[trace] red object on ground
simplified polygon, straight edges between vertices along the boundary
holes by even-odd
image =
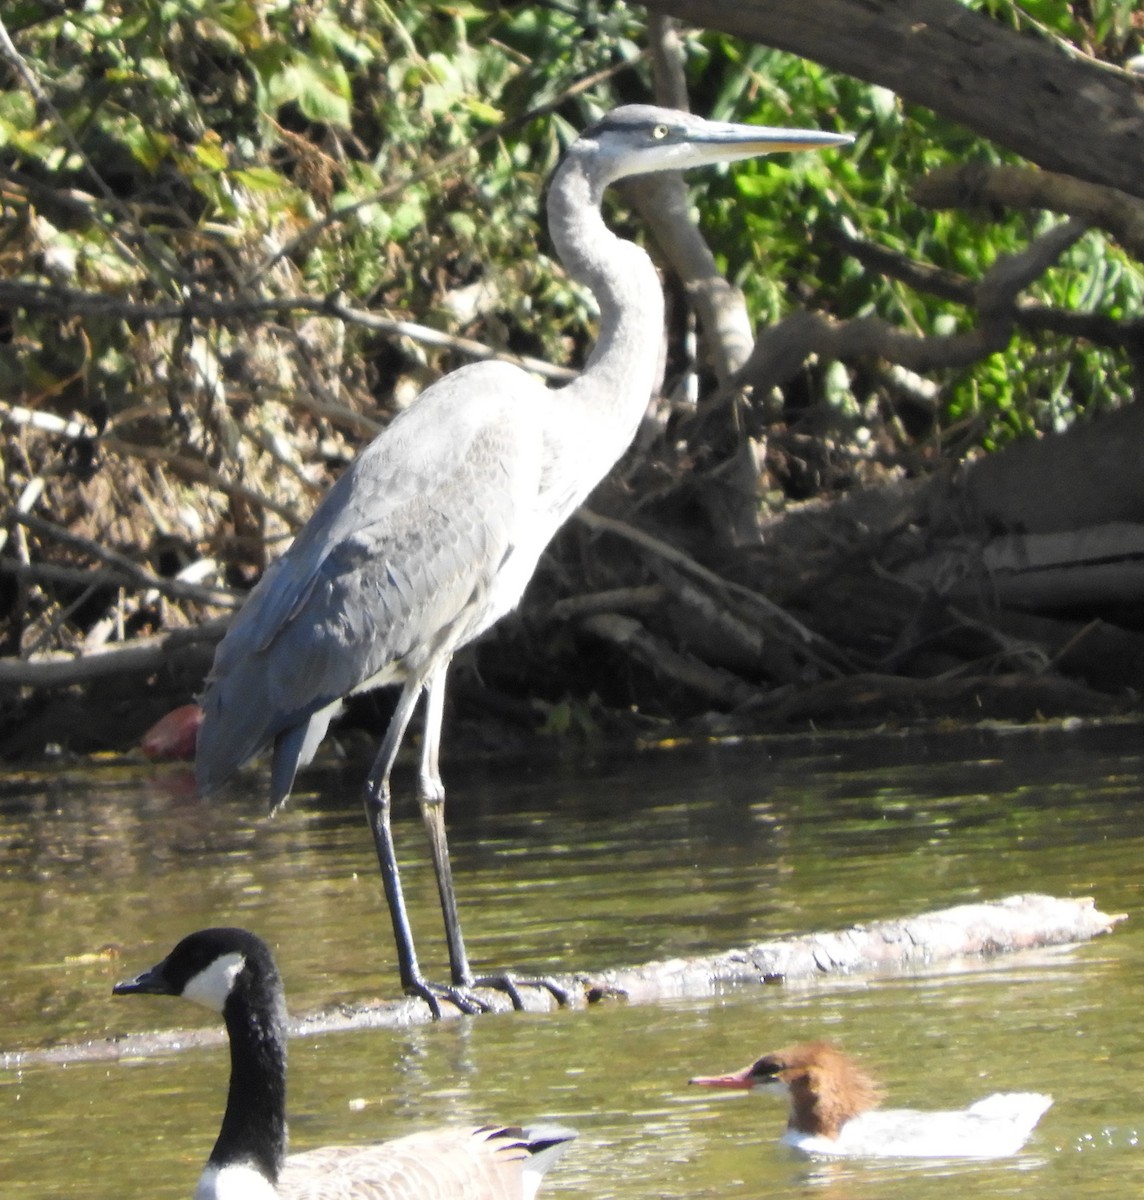
[[[176,760],[190,760],[194,758],[198,731],[203,719],[202,709],[196,704],[188,704],[175,709],[168,713],[147,730],[140,741],[140,749],[145,756],[151,759]]]

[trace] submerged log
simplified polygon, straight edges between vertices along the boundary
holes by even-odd
[[[596,973],[553,976],[553,981],[569,992],[571,1006],[582,1008],[608,998],[638,1003],[714,995],[728,988],[830,979],[838,975],[919,973],[961,960],[980,960],[1004,953],[1080,943],[1110,932],[1126,915],[1101,913],[1092,898],[1070,899],[1023,893],[997,901],[966,904],[915,916],[861,924],[845,930],[786,937],[708,956],[672,959]],[[190,1046],[216,1044],[226,1039],[222,1027],[137,1034],[39,1050],[14,1050],[0,1054],[0,1069],[18,1069],[35,1063],[97,1061],[155,1055]],[[390,1027],[429,1022],[433,1018],[425,1001],[406,997],[293,1018],[290,1036],[375,1027]],[[548,989],[517,981],[525,1007],[531,1011],[551,1010],[556,1004]],[[489,989],[478,990],[493,1012],[511,1008],[506,995]],[[459,1009],[443,1002],[443,1017],[461,1016]]]
[[[897,973],[930,969],[953,960],[1082,942],[1110,931],[1127,914],[1107,915],[1096,909],[1093,898],[1063,899],[1037,894],[1020,894],[999,901],[966,904],[915,916],[857,925],[849,929],[779,939],[709,957],[655,962],[639,967],[603,973],[594,986],[606,994],[618,994],[637,1002],[710,994],[731,986],[805,981],[842,973]]]

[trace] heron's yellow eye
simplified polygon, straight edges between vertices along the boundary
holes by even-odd
[[[652,133],[653,138],[657,140],[661,140],[668,136],[669,128],[666,124],[658,124],[653,128]]]

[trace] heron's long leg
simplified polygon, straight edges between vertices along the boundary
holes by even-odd
[[[402,986],[405,991],[421,996],[429,1005],[435,1017],[441,1016],[438,993],[446,995],[464,1012],[473,1013],[488,1008],[487,1004],[455,987],[450,988],[428,983],[422,974],[417,960],[412,933],[404,898],[391,828],[391,800],[390,777],[396,756],[421,690],[421,683],[411,679],[403,688],[393,715],[366,781],[364,796],[364,805],[374,838],[384,889],[393,927]]]
[[[419,784],[419,801],[431,851],[443,915],[453,984],[458,987],[468,987],[474,984],[464,945],[458,914],[444,819],[445,792],[439,769],[439,752],[448,661],[433,670],[426,683],[426,704],[423,746]]]
[[[390,777],[397,753],[420,692],[420,687],[416,681],[409,681],[402,689],[394,712],[367,778],[364,793],[364,804],[376,847],[384,890],[393,925],[402,987],[408,990],[415,987],[421,979],[399,873],[390,821],[391,806]]]
[[[397,753],[421,689],[419,682],[410,680],[403,688],[393,715],[366,782],[364,799],[367,816],[373,834],[387,902],[390,911],[398,957],[400,978],[404,990],[419,995],[427,1001],[435,1017],[442,1015],[436,991],[443,991],[465,1012],[475,1012],[487,1006],[452,989],[435,987],[425,980],[417,960],[412,933],[404,898],[391,828],[391,800],[390,777]]]
[[[447,667],[447,662],[431,674],[426,683],[426,702],[425,725],[420,777],[420,803],[434,864],[443,914],[453,983],[463,996],[473,985],[495,988],[506,992],[517,1010],[525,1007],[517,985],[524,984],[547,988],[561,1006],[569,1002],[568,991],[551,979],[540,977],[521,978],[505,972],[475,978],[471,970],[464,945],[457,908],[444,819],[445,792],[439,769],[439,751]]]

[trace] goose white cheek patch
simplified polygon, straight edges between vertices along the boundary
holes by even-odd
[[[202,1005],[221,1014],[237,977],[245,965],[245,956],[235,951],[220,956],[188,981],[181,994],[183,998]]]

